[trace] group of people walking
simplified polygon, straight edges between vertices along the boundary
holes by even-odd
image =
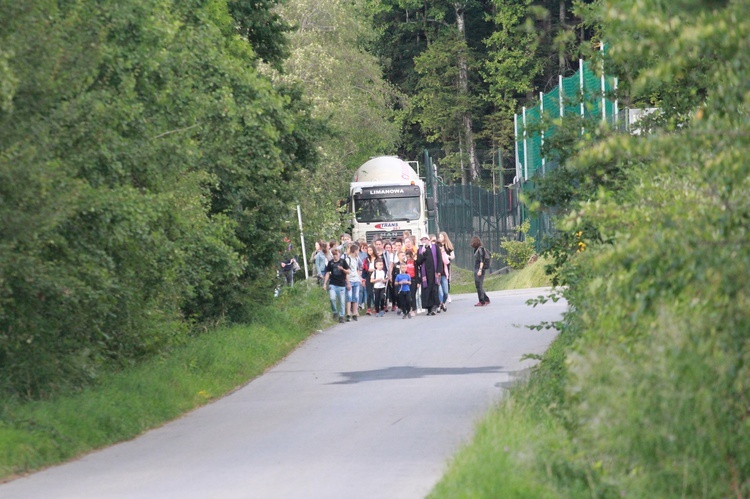
[[[424,311],[429,317],[447,311],[447,305],[450,301],[450,263],[455,257],[453,245],[445,232],[435,235],[423,236],[418,243],[416,237],[405,231],[402,235],[392,240],[374,239],[370,245],[364,240],[353,242],[349,234],[342,234],[339,241],[318,241],[313,256],[313,271],[321,285],[328,290],[333,316],[340,322],[357,321],[361,311],[367,316],[382,317],[388,312],[394,312],[406,320]]]

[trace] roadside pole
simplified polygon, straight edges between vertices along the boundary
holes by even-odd
[[[306,280],[309,276],[307,257],[305,245],[301,213],[300,205],[297,203],[297,210],[299,227],[301,240],[301,245],[302,253],[304,264],[305,276]]]

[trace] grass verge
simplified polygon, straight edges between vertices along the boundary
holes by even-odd
[[[132,438],[226,394],[243,385],[278,362],[312,333],[330,321],[328,299],[324,293],[306,292],[309,288],[303,283],[298,283],[294,290],[289,290],[271,304],[258,310],[254,321],[247,325],[220,328],[206,333],[161,358],[155,358],[132,368],[105,376],[97,385],[76,393],[34,402],[4,401],[0,405],[0,480],[62,462],[95,449]]]
[[[539,260],[519,271],[512,271],[507,274],[496,273],[485,277],[484,286],[486,291],[495,291],[513,289],[522,289],[536,287],[545,287],[551,285],[551,276],[545,275],[545,266],[546,264],[544,260]],[[462,293],[474,293],[476,290],[474,283],[474,276],[471,270],[464,269],[451,265],[451,293],[459,294]]]
[[[595,470],[582,469],[571,464],[572,459],[566,458],[571,449],[569,433],[564,426],[565,416],[559,413],[565,382],[565,353],[572,340],[572,335],[563,331],[551,345],[528,379],[519,381],[509,392],[479,423],[471,442],[459,451],[450,462],[447,472],[429,495],[429,499],[456,498],[532,498],[583,497],[591,495],[588,479]]]

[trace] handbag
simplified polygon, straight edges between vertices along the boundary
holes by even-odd
[[[300,270],[300,266],[296,260],[296,258],[292,263],[292,268],[293,272],[296,272]]]

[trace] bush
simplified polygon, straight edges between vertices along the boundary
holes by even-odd
[[[521,240],[512,240],[504,237],[500,245],[505,252],[504,259],[508,266],[516,270],[523,269],[528,263],[535,251],[534,245],[535,239],[527,234],[530,229],[530,222],[527,220],[520,225],[512,229],[518,233]]]

